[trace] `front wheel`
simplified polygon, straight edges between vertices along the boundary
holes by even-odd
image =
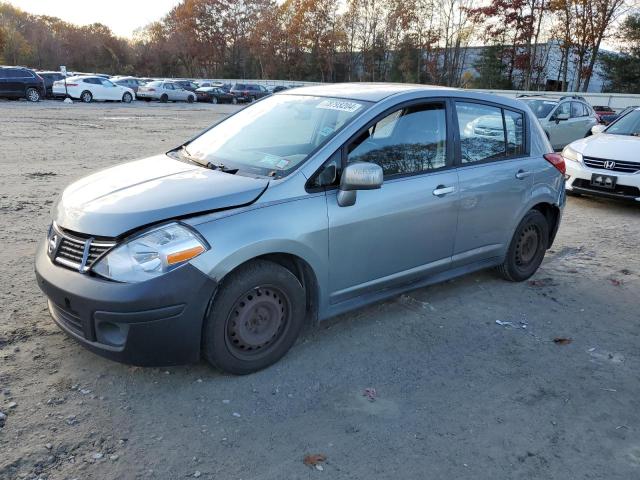
[[[194,101],[194,97],[190,95],[189,97],[188,95],[187,102],[189,103],[193,103]]]
[[[123,93],[122,102],[127,103],[131,103],[133,99],[131,94],[127,92]]]
[[[231,273],[225,280],[213,299],[212,306],[207,316],[203,336],[203,350],[205,358],[213,365],[227,372],[240,375],[255,372],[276,362],[292,347],[301,329],[305,315],[305,291],[296,276],[287,269],[273,262],[262,260],[256,260]]]
[[[509,246],[505,260],[498,268],[499,273],[507,280],[512,281],[524,281],[530,277],[536,272],[543,260],[547,247],[549,239],[549,226],[546,218],[539,210],[530,210],[524,217],[516,229]]]
[[[37,102],[40,100],[41,96],[39,92],[36,88],[28,88],[25,93],[26,93],[26,99],[31,102]]]

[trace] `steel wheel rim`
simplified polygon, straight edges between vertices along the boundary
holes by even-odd
[[[527,267],[535,258],[539,248],[540,242],[540,233],[538,228],[534,225],[528,225],[521,233],[516,246],[516,264],[521,267]]]
[[[37,91],[32,89],[29,91],[27,96],[30,101],[34,102],[38,100],[39,99],[39,95]]]
[[[290,299],[284,291],[274,285],[261,285],[250,290],[239,297],[231,309],[225,327],[225,341],[230,351],[235,357],[243,359],[255,359],[267,354],[281,341],[290,325],[291,307]]]

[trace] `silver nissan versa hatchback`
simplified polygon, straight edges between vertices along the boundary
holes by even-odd
[[[299,88],[267,97],[239,111],[168,153],[116,166],[81,179],[67,188],[56,203],[48,236],[38,248],[35,263],[38,284],[48,298],[49,312],[61,329],[94,352],[115,360],[141,365],[170,365],[206,359],[224,371],[245,375],[278,361],[293,345],[306,319],[321,320],[403,292],[491,266],[509,281],[524,281],[536,271],[557,232],[565,199],[563,158],[554,152],[532,111],[518,100],[439,87],[384,84],[339,84]]]

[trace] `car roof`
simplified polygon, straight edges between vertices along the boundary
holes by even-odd
[[[342,98],[365,101],[376,102],[380,101],[389,96],[400,93],[416,91],[423,91],[432,93],[439,90],[446,91],[456,90],[446,87],[411,84],[385,83],[340,83],[338,84],[317,85],[297,88],[293,91],[283,91],[278,93],[282,95],[299,95],[322,96]]]

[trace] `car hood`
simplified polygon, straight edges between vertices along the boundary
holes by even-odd
[[[172,159],[165,154],[119,165],[88,176],[75,182],[65,189],[54,209],[54,221],[60,226],[75,232],[97,236],[116,237],[139,227],[167,219],[249,204],[258,199],[268,185],[268,180],[240,176],[209,169]]]
[[[583,155],[589,157],[612,160],[635,162],[640,162],[636,149],[640,148],[640,137],[624,135],[616,135],[601,133],[577,141],[572,143],[570,146]]]

